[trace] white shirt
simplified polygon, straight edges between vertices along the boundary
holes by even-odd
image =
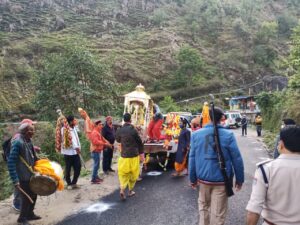
[[[63,143],[62,145],[61,154],[66,155],[77,155],[76,148],[78,148],[80,149],[81,147],[78,135],[76,128],[74,128],[74,129],[70,127],[70,132],[72,139],[72,144],[70,148],[64,149],[63,147]],[[62,140],[63,140],[64,134],[64,128],[61,129]]]
[[[260,169],[256,170],[252,189],[252,193],[246,209],[257,214],[261,214],[263,218],[277,225],[300,225],[300,195],[299,191],[300,181],[300,155],[290,154],[281,154],[278,158],[263,165],[269,183],[267,187],[264,181],[262,173]]]

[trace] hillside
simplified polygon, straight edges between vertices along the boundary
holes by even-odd
[[[112,72],[118,83],[132,88],[139,82],[143,83],[151,94],[159,99],[167,93],[177,99],[196,96],[200,93],[216,92],[240,87],[263,79],[263,77],[282,76],[286,72],[282,62],[289,52],[289,38],[293,28],[297,25],[300,14],[300,3],[296,0],[224,0],[92,0],[0,0],[0,90],[0,119],[3,120],[21,112],[29,114],[39,110],[31,103],[36,90],[34,81],[39,72],[41,60],[50,53],[63,51],[65,43],[84,38],[87,48],[102,59],[111,62]],[[191,78],[193,82],[189,86],[175,85],[177,72],[180,68],[177,55],[181,48],[187,45],[196,50],[203,60],[204,65],[196,78]],[[253,91],[259,91],[264,87],[254,87]]]

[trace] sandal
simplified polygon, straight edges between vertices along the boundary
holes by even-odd
[[[121,201],[125,201],[126,199],[126,197],[124,193],[120,192],[120,197]]]
[[[129,191],[128,197],[132,197],[135,196],[136,193],[133,191]]]

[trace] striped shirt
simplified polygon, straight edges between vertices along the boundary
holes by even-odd
[[[25,181],[29,181],[32,175],[31,171],[27,168],[27,167],[20,159],[21,155],[22,156],[29,166],[33,167],[34,164],[37,159],[31,140],[27,141],[21,135],[15,139],[12,143],[12,146],[9,158],[8,159],[8,168],[10,177],[15,185],[16,184],[20,181],[18,180]]]

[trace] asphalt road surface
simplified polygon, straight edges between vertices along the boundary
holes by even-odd
[[[198,224],[198,207],[197,205],[198,191],[192,190],[189,186],[188,177],[183,177],[175,178],[171,177],[172,170],[157,176],[145,176],[143,181],[139,182],[135,188],[136,196],[129,198],[124,202],[119,201],[119,192],[117,191],[110,195],[100,199],[93,205],[80,211],[74,215],[69,216],[57,225],[194,225]],[[246,213],[245,208],[251,193],[252,179],[255,169],[255,163],[269,158],[262,146],[260,139],[257,138],[254,131],[248,130],[248,137],[241,137],[241,129],[233,130],[236,135],[239,147],[243,156],[245,168],[245,182],[242,190],[229,199],[229,211],[226,220],[226,225],[240,225],[245,224],[245,219]]]

